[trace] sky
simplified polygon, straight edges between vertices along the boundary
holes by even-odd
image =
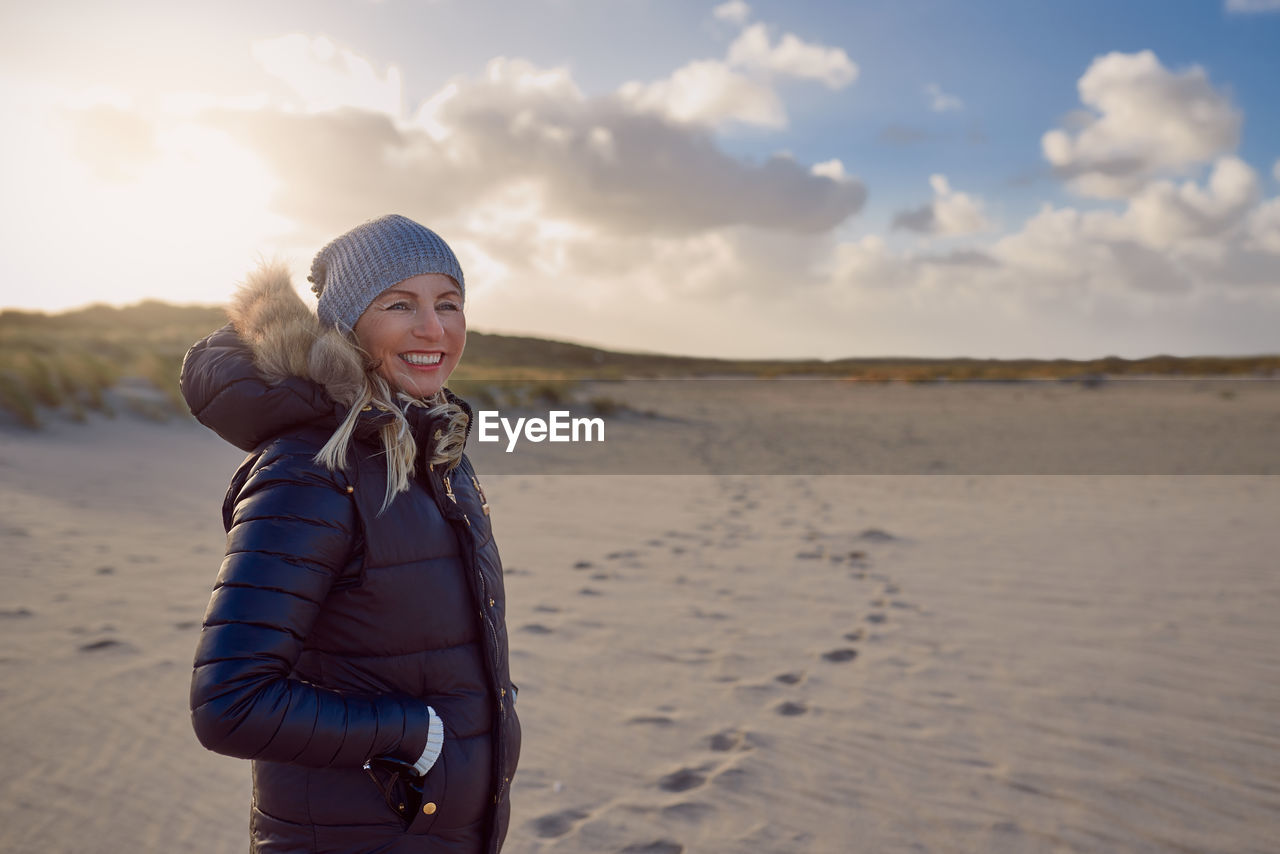
[[[468,323],[475,330],[536,335],[617,349],[740,358],[884,356],[1074,357],[1280,353],[1280,0],[869,0],[699,3],[688,0],[260,0],[0,3],[0,307],[57,310],[99,302],[223,303],[263,259],[287,260],[302,294],[311,257],[327,240],[370,218],[396,211],[436,229],[456,250],[466,275]]]

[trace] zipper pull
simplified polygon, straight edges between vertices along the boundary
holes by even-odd
[[[471,478],[481,500],[483,514],[487,516],[490,515],[490,508],[486,496],[477,478],[473,474]]]

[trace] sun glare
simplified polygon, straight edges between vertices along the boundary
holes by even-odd
[[[268,212],[278,182],[257,157],[226,135],[187,118],[136,110],[118,99],[86,104],[68,98],[29,117],[30,136],[7,144],[22,166],[14,169],[12,154],[4,171],[10,200],[2,207],[5,265],[3,305],[54,310],[100,301],[122,303],[158,296],[174,302],[223,302],[268,237],[285,233],[289,221]]]

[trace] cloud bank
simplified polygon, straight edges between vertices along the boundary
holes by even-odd
[[[753,159],[731,154],[726,140],[736,133],[781,134],[790,126],[785,95],[805,86],[813,97],[857,94],[860,69],[847,52],[753,20],[748,4],[732,0],[711,11],[724,41],[722,55],[693,59],[656,76],[588,95],[568,67],[545,67],[517,57],[495,57],[474,73],[457,75],[416,104],[405,102],[403,72],[326,37],[292,32],[255,43],[252,55],[273,90],[236,96],[174,98],[163,115],[103,100],[69,109],[72,146],[83,168],[107,186],[141,183],[159,193],[192,162],[215,156],[236,165],[191,186],[210,196],[233,174],[255,175],[255,194],[243,200],[268,212],[282,248],[305,253],[365,218],[396,210],[431,224],[452,242],[468,269],[469,299],[482,328],[530,332],[627,348],[743,356],[884,353],[1095,356],[1100,352],[1150,353],[1175,340],[1194,350],[1228,350],[1238,328],[1263,341],[1280,299],[1280,201],[1274,194],[1280,163],[1255,169],[1237,153],[1243,116],[1224,89],[1200,67],[1170,69],[1151,51],[1106,54],[1082,65],[1076,110],[1044,130],[1038,151],[1061,193],[1012,224],[987,201],[999,188],[925,168],[931,196],[887,215],[887,230],[863,216],[876,179],[837,139],[808,162],[783,152]],[[963,106],[956,96],[931,83],[912,123]],[[881,134],[897,146],[939,139],[904,123]]]

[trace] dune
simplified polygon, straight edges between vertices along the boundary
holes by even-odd
[[[797,448],[780,457],[793,473],[742,473],[731,465],[758,452],[760,429],[721,430],[716,401],[659,399],[681,419],[635,415],[655,403],[638,400],[616,425],[637,459],[669,453],[651,474],[600,470],[599,459],[562,446],[524,471],[497,447],[474,449],[508,572],[508,619],[524,740],[506,852],[809,852],[1272,851],[1280,812],[1280,623],[1279,527],[1280,478],[1271,473],[1276,408],[1264,392],[1188,399],[1152,388],[1139,400],[1100,396],[1065,410],[1054,389],[868,386],[853,410],[806,401],[816,430],[910,453],[924,463],[949,450],[953,474],[887,468],[899,455],[839,474],[817,475]],[[202,750],[190,730],[186,699],[192,652],[223,545],[218,507],[240,453],[194,423],[92,418],[85,424],[54,423],[41,433],[0,430],[0,543],[5,600],[0,610],[0,746],[7,761],[0,804],[0,849],[10,852],[243,851],[247,844],[249,765]],[[1168,447],[1125,446],[1149,468],[1029,473],[1000,466],[1010,440],[983,438],[1017,408],[1049,455],[1078,445],[1081,419],[1105,416],[1117,436],[1136,435],[1156,417]],[[953,415],[945,422],[919,416],[919,395],[933,394]],[[1166,461],[1195,451],[1206,444],[1194,474],[1177,474]]]

